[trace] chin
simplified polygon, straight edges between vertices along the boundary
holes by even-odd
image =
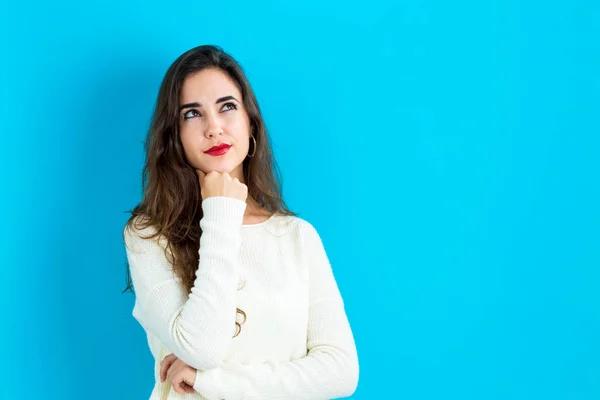
[[[213,171],[218,171],[216,172],[224,173],[225,172],[230,173],[236,169],[237,165],[231,165],[231,163],[221,162],[223,163],[214,163],[213,165],[209,165],[204,168],[201,170],[206,171],[206,173]]]

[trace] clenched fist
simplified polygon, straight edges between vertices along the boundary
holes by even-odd
[[[218,196],[224,196],[246,201],[248,193],[248,189],[246,185],[240,182],[238,178],[232,178],[229,173],[225,172],[212,171],[207,174],[197,169],[196,169],[199,179],[201,190],[201,196],[203,200],[209,197]]]
[[[160,371],[160,377],[161,383],[170,380],[173,390],[180,394],[195,393],[195,389],[193,388],[198,371],[177,358],[174,354],[168,354],[160,363],[161,368]]]

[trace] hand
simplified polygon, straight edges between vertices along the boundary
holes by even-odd
[[[216,196],[223,196],[235,198],[244,201],[246,201],[248,193],[248,189],[246,185],[240,182],[238,178],[231,178],[230,174],[226,172],[211,171],[207,174],[197,169],[196,169],[199,179],[201,190],[201,195],[203,200],[209,197]]]
[[[161,382],[163,382],[167,379],[171,381],[172,386],[175,391],[180,394],[195,393],[193,386],[196,378],[197,370],[189,366],[180,360],[173,354],[170,354],[161,361],[160,378]]]

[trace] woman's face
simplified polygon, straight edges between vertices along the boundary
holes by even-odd
[[[243,182],[242,163],[249,152],[250,123],[248,115],[244,107],[240,91],[228,75],[218,69],[208,68],[190,75],[184,80],[180,94],[178,120],[180,136],[186,157],[191,166],[206,173],[213,171],[226,172]],[[210,148],[223,143],[231,146],[225,154],[219,155],[213,155],[205,153]]]

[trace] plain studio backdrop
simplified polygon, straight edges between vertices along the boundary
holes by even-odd
[[[360,383],[354,399],[600,399],[599,203],[600,10],[598,1],[386,1],[372,2],[318,1],[287,2],[249,1],[198,2],[118,1],[93,2],[35,1],[2,5],[0,16],[1,141],[0,146],[2,261],[1,291],[2,325],[0,399],[146,399],[153,385],[153,362],[143,330],[132,317],[133,295],[124,293],[126,256],[121,234],[130,209],[140,200],[144,140],[161,79],[176,56],[199,44],[217,44],[240,61],[256,91],[282,172],[284,196],[291,208],[316,226],[322,236],[343,295],[360,356]]]

